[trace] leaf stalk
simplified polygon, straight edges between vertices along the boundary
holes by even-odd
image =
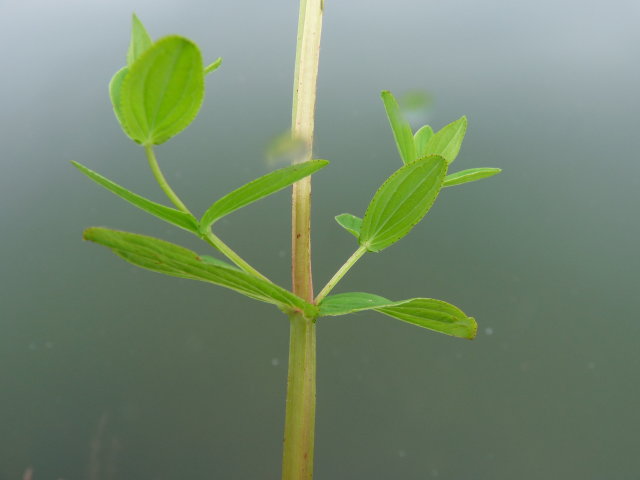
[[[334,275],[317,296],[315,300],[315,304],[320,304],[322,301],[331,291],[351,268],[367,251],[366,247],[360,246]]]
[[[146,145],[144,146],[148,161],[150,167],[157,182],[172,203],[180,210],[185,213],[192,215],[190,211],[170,186],[160,168],[152,146],[150,145]]]

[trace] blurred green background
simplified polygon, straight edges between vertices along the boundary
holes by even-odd
[[[640,424],[638,281],[639,193],[640,5],[636,0],[512,1],[326,0],[317,117],[316,155],[333,163],[314,177],[313,236],[315,287],[321,287],[356,246],[353,238],[334,223],[333,216],[346,211],[361,215],[376,188],[400,163],[379,96],[383,88],[400,95],[418,90],[433,96],[433,107],[419,115],[438,128],[466,113],[471,124],[456,169],[487,166],[504,168],[498,177],[444,191],[425,220],[406,239],[380,254],[367,256],[348,275],[337,291],[366,291],[397,299],[423,295],[450,301],[477,318],[481,329],[475,342],[446,338],[371,312],[320,320],[318,327],[317,479],[638,479],[637,435]],[[95,224],[150,234],[206,252],[208,247],[133,208],[87,180],[68,163],[75,159],[145,196],[164,200],[147,169],[143,151],[120,133],[106,93],[110,76],[124,64],[132,11],[136,11],[154,37],[176,32],[198,41],[208,62],[223,55],[223,67],[207,79],[207,98],[197,122],[156,152],[165,172],[186,203],[200,214],[218,196],[268,171],[264,150],[289,124],[297,13],[296,1],[184,1],[4,0],[0,1],[1,109],[0,114],[0,239],[0,480],[19,479],[30,466],[35,480],[275,479],[279,478],[289,323],[276,309],[214,287],[135,269],[103,248],[81,242],[81,229]],[[278,283],[289,285],[289,194],[284,192],[232,215],[220,225],[223,239]]]

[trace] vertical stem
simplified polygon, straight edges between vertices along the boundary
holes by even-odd
[[[290,344],[283,454],[283,480],[311,480],[313,475],[315,416],[316,348],[315,319],[306,318],[300,314],[292,314],[290,318]],[[292,124],[292,137],[305,143],[305,153],[295,163],[311,160],[313,145],[314,119],[323,7],[323,0],[300,0],[300,7],[293,93]],[[307,177],[293,185],[292,204],[292,278],[293,292],[309,302],[313,302],[313,287],[311,265],[310,229],[311,197],[311,180]]]
[[[282,480],[312,480],[313,474],[316,379],[316,344],[315,323],[300,314],[290,315],[290,342],[285,425]]]
[[[305,144],[305,154],[296,160],[296,163],[310,160],[312,156],[316,91],[322,22],[322,0],[301,0],[297,44],[292,113],[292,136]],[[292,280],[294,293],[309,301],[313,301],[313,293],[311,265],[310,231],[311,177],[306,177],[293,185],[292,206]]]

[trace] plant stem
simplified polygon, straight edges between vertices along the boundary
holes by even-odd
[[[315,303],[318,304],[323,300],[351,268],[367,251],[366,247],[360,246],[349,258],[344,264],[334,275],[328,282],[315,299]]]
[[[244,260],[227,245],[218,237],[210,231],[205,234],[204,238],[207,242],[222,253],[236,265],[246,272],[264,280],[270,282],[270,280],[250,265]]]
[[[148,161],[154,176],[160,186],[167,196],[176,207],[183,212],[192,215],[190,211],[169,185],[160,168],[155,155],[152,145],[146,145],[144,146]]]
[[[290,315],[290,344],[283,455],[283,480],[311,480],[313,475],[315,416],[316,349],[315,319],[307,318],[300,314]],[[293,163],[308,161],[312,157],[316,92],[323,10],[323,0],[300,0],[300,4],[293,95],[292,122],[292,137],[304,142],[306,152]],[[313,303],[313,287],[311,265],[310,229],[311,197],[311,181],[308,177],[293,184],[292,203],[292,277],[293,293]]]
[[[314,442],[316,390],[316,340],[315,323],[310,321],[300,314],[292,314],[290,318],[290,341],[287,390],[282,480],[311,480],[313,475]]]

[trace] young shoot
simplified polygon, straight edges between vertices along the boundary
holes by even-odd
[[[393,95],[387,91],[381,92],[382,100],[401,161],[399,167],[376,191],[362,217],[345,212],[335,217],[338,224],[357,239],[354,252],[326,284],[315,295],[311,273],[310,224],[311,176],[328,165],[326,160],[312,158],[316,85],[323,7],[323,0],[301,0],[294,86],[291,139],[302,146],[291,164],[270,172],[228,193],[222,191],[200,217],[183,202],[162,172],[154,147],[166,142],[189,126],[197,116],[204,98],[207,76],[221,67],[221,58],[206,65],[197,44],[177,34],[153,40],[137,16],[133,16],[131,38],[124,66],[114,74],[109,84],[109,92],[115,115],[125,135],[142,147],[153,177],[167,198],[167,204],[150,200],[76,162],[74,166],[87,177],[134,206],[201,239],[206,245],[201,253],[149,236],[98,227],[87,228],[83,235],[84,239],[107,247],[127,262],[163,274],[205,282],[229,289],[255,300],[272,304],[289,317],[291,328],[282,479],[287,480],[308,480],[312,479],[315,411],[316,325],[321,318],[370,310],[431,331],[466,339],[474,339],[477,329],[475,320],[456,307],[444,301],[427,298],[392,300],[369,292],[332,293],[349,269],[366,254],[380,252],[403,238],[424,218],[444,188],[487,178],[500,172],[499,168],[474,168],[450,173],[450,166],[458,157],[467,128],[467,120],[464,116],[436,131],[426,124],[414,132]],[[217,235],[217,222],[236,211],[292,185],[292,289],[277,285],[242,258]]]

